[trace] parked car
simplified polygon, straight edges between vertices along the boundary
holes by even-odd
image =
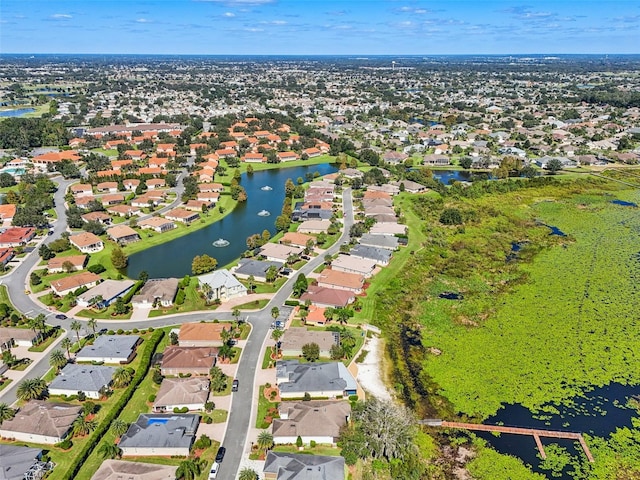
[[[308,255],[301,255],[301,259],[306,260],[307,260],[307,261],[311,259],[312,258]]]
[[[277,321],[275,322],[274,323],[274,328],[279,329],[284,329],[285,325],[283,321]]]
[[[234,379],[232,383],[232,392],[237,392],[239,387],[239,381],[236,379]]]
[[[55,318],[59,320],[66,320],[68,317],[64,314],[58,314],[54,316],[56,317]]]
[[[215,461],[217,463],[221,463],[223,460],[224,456],[226,452],[226,448],[221,446],[218,450],[216,454]]]
[[[218,472],[220,466],[218,462],[214,462],[212,466],[211,467],[209,475],[209,480],[213,480],[216,479]]]

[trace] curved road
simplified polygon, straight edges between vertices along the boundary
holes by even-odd
[[[322,263],[326,254],[333,255],[339,252],[340,245],[349,240],[349,231],[354,222],[351,188],[343,190],[344,225],[342,234],[336,243],[323,254],[312,259],[291,276],[262,310],[251,313],[247,320],[253,326],[242,353],[236,376],[241,379],[238,392],[233,394],[224,442],[227,452],[218,477],[224,480],[236,477],[244,451],[253,404],[253,392],[256,368],[260,368],[262,360],[260,354],[262,346],[269,333],[272,319],[270,312],[273,307],[281,307],[290,296],[298,273],[308,275]],[[70,320],[57,320],[53,313],[24,293],[28,286],[29,273],[41,259],[36,251],[25,258],[23,262],[1,281],[7,288],[10,299],[17,310],[33,318],[42,312],[47,318],[47,323],[54,326],[67,327]],[[54,195],[57,220],[53,224],[53,234],[44,239],[43,243],[47,244],[60,237],[67,230],[65,202],[64,197],[69,186],[79,180],[55,178],[58,188]],[[215,312],[196,312],[187,314],[174,315],[139,321],[117,321],[118,325],[131,329],[135,328],[162,327],[192,321],[199,321]],[[28,378],[41,377],[49,370],[49,353],[31,366],[28,374]],[[0,396],[2,402],[12,404],[16,401],[16,391],[19,383],[15,382],[5,389]],[[230,320],[234,317],[228,312],[215,313],[216,318],[223,320]],[[114,321],[98,321],[98,329],[113,327]],[[177,190],[182,188],[180,174]],[[73,333],[67,330],[65,336],[71,337]],[[180,190],[175,203],[180,201]],[[78,319],[81,323],[86,324],[86,320]],[[161,210],[173,208],[173,204]]]

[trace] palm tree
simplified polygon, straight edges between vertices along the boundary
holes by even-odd
[[[252,294],[256,286],[255,283],[255,277],[252,275],[250,275],[247,280],[247,281],[249,288],[249,292]]]
[[[128,386],[131,382],[133,378],[133,374],[131,370],[123,367],[118,367],[113,375],[113,383],[114,387],[119,388]]]
[[[36,326],[40,331],[42,333],[44,333],[46,326],[45,322],[46,320],[46,316],[40,312],[33,320]]]
[[[237,323],[239,319],[241,313],[240,309],[236,308],[235,307],[232,311],[232,315],[235,319]]]
[[[178,467],[176,471],[176,479],[181,480],[195,480],[201,472],[201,462],[197,459],[188,459],[181,462]]]
[[[73,430],[75,435],[82,436],[87,435],[93,431],[97,428],[98,424],[96,420],[87,420],[86,417],[80,416],[73,422]]]
[[[56,373],[59,373],[60,369],[66,365],[68,361],[64,354],[64,352],[58,349],[54,349],[51,353],[49,361],[51,367],[56,369]]]
[[[303,324],[306,324],[306,320],[309,314],[309,311],[306,309],[300,309],[299,314]]]
[[[118,437],[120,437],[126,433],[129,427],[128,423],[122,420],[117,419],[112,422],[112,423],[110,427],[111,432],[112,432]]]
[[[262,430],[259,434],[257,438],[257,444],[258,448],[264,452],[264,453],[274,445],[274,441],[273,436],[270,432],[266,430]]]
[[[35,378],[24,380],[18,387],[17,392],[17,396],[19,400],[26,401],[37,399],[41,399],[47,395],[47,387],[46,383],[43,379]]]
[[[273,329],[271,335],[272,339],[275,341],[276,345],[276,356],[278,352],[278,345],[280,338],[284,335],[284,331],[280,329]]]
[[[80,344],[79,330],[80,331],[82,327],[82,325],[79,321],[75,320],[73,321],[72,321],[70,325],[70,329],[74,331],[76,333],[78,344]]]
[[[92,329],[93,335],[93,337],[95,337],[97,326],[97,321],[95,318],[91,318],[87,323],[87,326]]]
[[[224,326],[220,333],[220,337],[223,342],[223,344],[227,344],[228,342],[231,338],[231,329],[227,330]]]
[[[98,453],[104,458],[112,459],[116,458],[120,458],[122,453],[121,449],[116,444],[112,443],[105,443],[99,448]]]
[[[5,403],[0,403],[0,425],[3,421],[12,419],[15,415],[16,411],[15,410]]]
[[[68,358],[71,359],[70,352],[71,346],[72,348],[73,342],[67,337],[66,337],[62,340],[61,345],[66,350]]]
[[[240,471],[239,475],[238,480],[255,480],[259,475],[255,470],[247,467],[245,467]]]
[[[346,324],[351,316],[351,312],[349,309],[345,308],[339,308],[335,310],[338,318],[338,322],[341,324]]]
[[[280,314],[278,307],[273,307],[270,312],[272,317],[274,320],[277,319]]]

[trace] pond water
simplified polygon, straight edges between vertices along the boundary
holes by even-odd
[[[472,172],[461,170],[433,170],[433,177],[443,183],[443,184],[448,185],[452,181],[471,181],[473,174]]]
[[[629,398],[640,394],[640,386],[626,386],[615,383],[586,393],[583,397],[574,398],[573,407],[555,406],[560,413],[553,415],[542,414],[536,415],[520,405],[508,405],[483,423],[520,427],[584,433],[606,438],[619,427],[630,427],[632,417],[638,417],[638,412],[631,408],[626,407]],[[539,469],[540,461],[534,439],[528,436],[503,434],[496,436],[488,432],[477,432],[476,434],[487,441],[495,449],[501,453],[519,457],[535,471],[549,476],[550,472]],[[544,447],[554,443],[566,448],[573,455],[583,455],[581,447],[576,448],[571,440],[561,440],[549,438],[541,438]],[[566,470],[561,477],[554,477],[564,480],[569,480],[573,477]]]
[[[126,274],[131,278],[138,278],[140,272],[145,271],[153,278],[175,277],[179,278],[191,273],[191,265],[193,258],[197,255],[207,254],[216,259],[221,267],[238,258],[247,250],[246,239],[256,233],[260,234],[266,229],[273,235],[275,231],[275,220],[281,211],[284,198],[284,184],[289,177],[295,184],[298,177],[304,178],[307,173],[318,173],[323,175],[337,171],[336,167],[330,164],[315,165],[276,169],[255,172],[251,175],[243,174],[241,184],[247,192],[247,201],[238,205],[232,212],[217,222],[194,232],[171,241],[131,255]],[[216,247],[213,243],[220,239],[228,241],[229,245]],[[263,210],[271,212],[270,216],[258,215]],[[263,190],[263,186],[270,186],[273,190]]]
[[[463,295],[459,293],[455,292],[444,292],[440,294],[439,293],[439,298],[450,300],[461,300],[463,299]]]
[[[565,236],[567,235],[557,227],[553,226],[545,225],[550,229],[551,229],[550,235]]]
[[[35,111],[35,109],[31,108],[22,108],[24,109],[20,109],[4,110],[0,111],[0,117],[19,117],[24,115]]]

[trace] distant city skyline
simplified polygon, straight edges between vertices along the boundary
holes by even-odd
[[[535,1],[527,2],[496,0],[450,0],[445,2],[400,0],[352,1],[280,0],[2,0],[0,7],[0,53],[171,54],[248,55],[424,55],[461,54],[640,54],[640,4],[632,0]]]

